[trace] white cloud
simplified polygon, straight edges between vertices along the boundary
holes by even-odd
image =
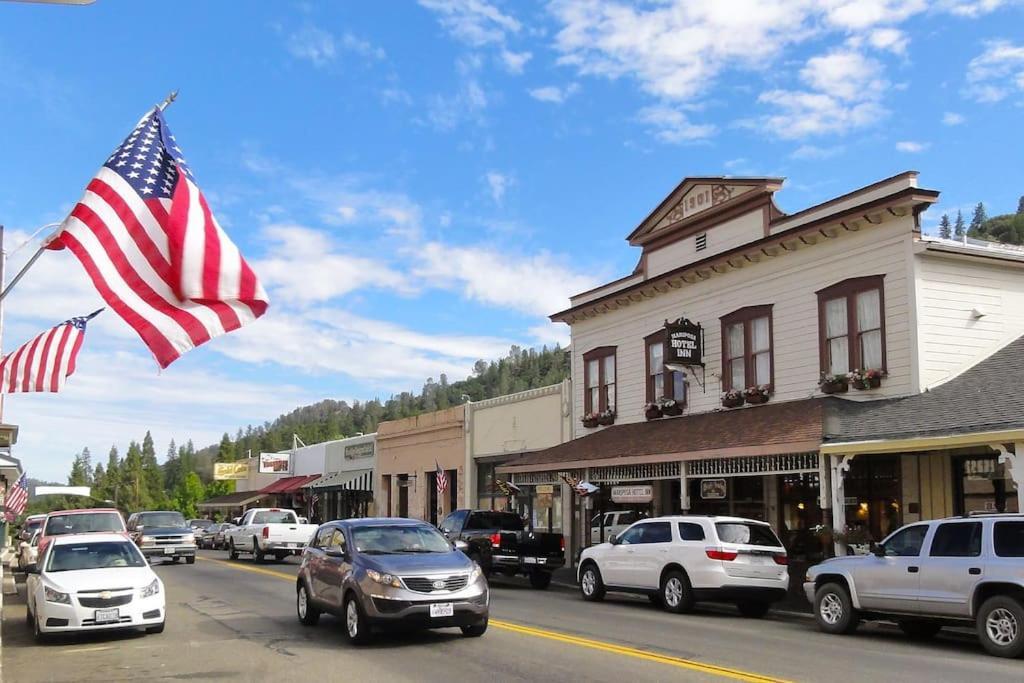
[[[347,51],[364,57],[373,60],[384,60],[386,57],[386,52],[381,48],[351,33],[347,32],[341,36],[340,45]]]
[[[710,124],[693,124],[685,114],[677,108],[666,105],[658,105],[642,108],[638,114],[638,120],[649,125],[654,136],[663,142],[674,144],[678,144],[700,140],[711,136],[717,128]]]
[[[956,126],[965,123],[966,119],[963,115],[953,112],[945,112],[942,118],[942,124],[949,126]]]
[[[905,153],[920,153],[925,151],[930,147],[930,143],[914,141],[898,141],[895,146],[896,150]]]
[[[523,73],[525,65],[532,57],[532,53],[527,51],[521,52],[515,52],[507,49],[501,51],[500,57],[504,66],[509,73],[515,74],[519,74]]]
[[[902,30],[891,28],[874,29],[868,36],[868,41],[872,47],[881,50],[887,50],[900,55],[905,55],[909,39]]]
[[[539,101],[560,104],[579,91],[579,85],[576,83],[571,83],[563,87],[555,86],[547,86],[531,89],[528,92],[530,96]]]
[[[308,25],[287,35],[286,46],[289,52],[297,58],[307,60],[320,68],[334,61],[340,52],[344,51],[371,60],[382,60],[386,58],[384,50],[351,33],[347,32],[336,38],[333,34],[315,26]]]
[[[517,34],[521,29],[521,23],[510,15],[504,13],[493,4],[484,0],[419,0],[420,5],[438,14],[440,23],[453,37],[474,47],[479,47],[490,44],[504,44],[509,34]]]
[[[939,6],[946,11],[955,15],[970,18],[975,18],[992,12],[1014,0],[940,0]]]
[[[910,17],[927,9],[929,4],[925,0],[832,0],[828,2],[820,3],[819,7],[824,10],[826,20],[836,27],[852,31],[869,29],[880,24],[894,24],[904,21]]]
[[[486,109],[489,102],[487,94],[476,79],[471,78],[464,81],[458,91],[451,96],[435,95],[428,100],[426,115],[426,121],[434,128],[441,131],[449,131],[466,121],[481,123],[483,119],[483,113]]]
[[[799,147],[789,155],[791,158],[799,160],[822,160],[832,158],[842,153],[846,149],[842,146],[822,147],[808,144],[804,144]]]
[[[1024,92],[1024,45],[1017,45],[1005,40],[994,40],[986,43],[984,52],[970,61],[968,66],[966,95],[979,101],[988,103],[1001,101],[1015,92]]]
[[[514,183],[514,179],[507,175],[497,171],[487,171],[484,177],[493,201],[498,205],[502,204],[505,194],[509,187]]]
[[[815,90],[845,101],[856,101],[872,96],[864,91],[874,92],[884,88],[888,85],[881,76],[881,64],[857,52],[849,50],[840,50],[821,55],[811,57],[800,71],[801,80]]]

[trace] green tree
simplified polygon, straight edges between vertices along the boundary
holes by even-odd
[[[235,447],[226,431],[223,435],[219,445],[216,461],[219,462],[233,462],[236,458]]]
[[[147,431],[142,443],[141,454],[142,465],[145,479],[144,484],[150,504],[155,507],[164,507],[168,497],[165,492],[163,471],[157,460],[155,450],[155,444],[150,431]]]
[[[108,455],[108,460],[103,481],[101,485],[104,499],[109,499],[119,503],[125,499],[121,481],[121,464],[119,454],[116,445],[112,445]]]
[[[956,238],[960,238],[964,237],[965,233],[965,224],[961,210],[958,210],[956,219],[954,225],[954,229],[953,233]]]
[[[179,511],[187,518],[192,518],[196,517],[198,513],[197,504],[201,502],[205,499],[205,489],[198,475],[194,472],[188,472],[179,486],[175,493],[174,507]]]
[[[143,465],[142,450],[137,442],[131,441],[122,466],[122,484],[124,498],[120,501],[123,506],[133,512],[150,508],[150,501],[148,493],[145,470]]]
[[[1019,214],[1024,214],[1024,195],[1022,195],[1019,199],[1016,213]]]
[[[939,235],[941,238],[948,239],[952,238],[952,232],[950,220],[948,214],[943,214],[939,223]]]
[[[91,463],[91,456],[87,447],[83,451],[75,455],[70,473],[68,479],[68,485],[73,486],[91,486],[93,471]]]
[[[983,226],[987,219],[985,208],[981,201],[975,207],[968,229],[967,235],[971,237],[980,238],[982,237]]]

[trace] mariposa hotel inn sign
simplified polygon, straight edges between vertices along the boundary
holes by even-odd
[[[700,325],[685,318],[681,318],[674,322],[665,321],[665,336],[664,365],[669,366],[703,366],[702,356],[703,338],[703,331]]]

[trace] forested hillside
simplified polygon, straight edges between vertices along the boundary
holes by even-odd
[[[951,220],[949,214],[942,214],[939,225],[939,236],[946,238],[960,238],[964,236],[1014,245],[1024,245],[1024,196],[1021,196],[1015,213],[988,217],[984,204],[980,202],[975,206],[970,224],[965,225],[962,213],[958,211],[955,219]]]

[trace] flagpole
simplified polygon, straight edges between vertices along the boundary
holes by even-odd
[[[6,259],[7,255],[4,246],[4,226],[0,223],[0,293],[6,293],[5,283],[6,269]],[[2,296],[0,298],[0,358],[2,358],[4,316],[4,309]],[[3,420],[4,395],[0,392],[0,424]]]

